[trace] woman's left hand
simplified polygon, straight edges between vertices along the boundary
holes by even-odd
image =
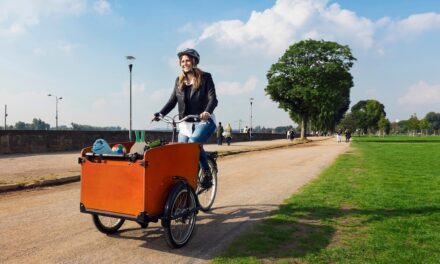
[[[200,115],[200,119],[203,120],[208,120],[210,117],[210,113],[209,113],[205,111],[206,112],[201,113]]]

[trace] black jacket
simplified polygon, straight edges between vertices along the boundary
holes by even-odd
[[[210,73],[202,72],[202,79],[200,87],[195,92],[191,91],[190,99],[186,101],[191,105],[191,109],[198,114],[200,114],[205,111],[212,114],[214,110],[218,103],[215,90],[215,86]],[[166,115],[178,104],[179,119],[181,119],[188,114],[184,111],[187,107],[185,101],[185,91],[181,91],[178,87],[178,78],[176,78],[175,85],[172,93],[168,101],[165,105],[160,112],[162,115]]]

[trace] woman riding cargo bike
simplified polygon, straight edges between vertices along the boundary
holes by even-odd
[[[136,221],[143,229],[151,222],[156,222],[160,220],[165,232],[165,238],[170,247],[177,248],[184,246],[190,239],[195,228],[196,217],[199,210],[208,211],[214,202],[217,186],[217,176],[216,153],[206,153],[200,143],[206,142],[216,128],[213,111],[217,104],[215,88],[210,74],[195,67],[200,60],[199,54],[193,49],[188,49],[178,54],[183,73],[177,78],[171,98],[161,111],[155,114],[153,120],[166,122],[173,125],[173,134],[171,143],[166,143],[160,140],[153,142],[138,150],[135,146],[138,141],[113,143],[108,148],[120,147],[125,150],[120,153],[103,153],[94,150],[95,146],[83,148],[78,161],[81,165],[81,182],[80,211],[92,215],[94,223],[99,231],[108,234],[116,233],[126,220]],[[166,116],[178,103],[180,120]],[[178,123],[180,129],[178,141],[186,144],[173,144]]]
[[[183,119],[187,116],[197,116],[200,118],[187,118],[182,122],[179,123],[179,129],[178,142],[185,142],[205,143],[210,137],[216,129],[216,123],[214,111],[218,103],[214,83],[210,73],[203,71],[197,67],[200,61],[200,55],[195,49],[185,49],[177,54],[182,73],[176,78],[174,88],[168,101],[160,112],[154,114],[153,120],[157,121],[170,112],[177,104],[179,118]],[[201,147],[200,154],[200,164],[202,171],[200,187],[209,193],[209,189],[215,189],[210,191],[215,195],[216,183],[215,178],[213,182],[213,173],[216,169],[208,160],[206,152]],[[211,201],[209,207],[212,205],[213,199],[212,195],[208,195]]]

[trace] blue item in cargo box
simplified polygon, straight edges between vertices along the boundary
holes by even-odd
[[[111,154],[113,153],[112,150],[107,142],[103,139],[97,139],[94,143],[92,149],[93,152],[97,154]]]

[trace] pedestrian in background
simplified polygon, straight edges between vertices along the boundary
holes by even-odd
[[[351,131],[348,129],[346,129],[345,134],[346,141],[344,142],[348,143],[350,141],[351,135]]]
[[[338,129],[337,134],[337,142],[340,143],[341,141],[342,134],[342,130],[340,129]]]
[[[295,133],[293,129],[290,129],[289,140],[292,141],[293,141],[294,137],[295,137]]]
[[[216,133],[217,139],[217,143],[218,145],[222,145],[223,141],[223,134],[224,130],[222,126],[221,122],[219,122],[218,125]]]
[[[223,134],[227,143],[227,145],[230,145],[232,138],[232,128],[230,124],[231,123],[228,123],[225,128]]]

